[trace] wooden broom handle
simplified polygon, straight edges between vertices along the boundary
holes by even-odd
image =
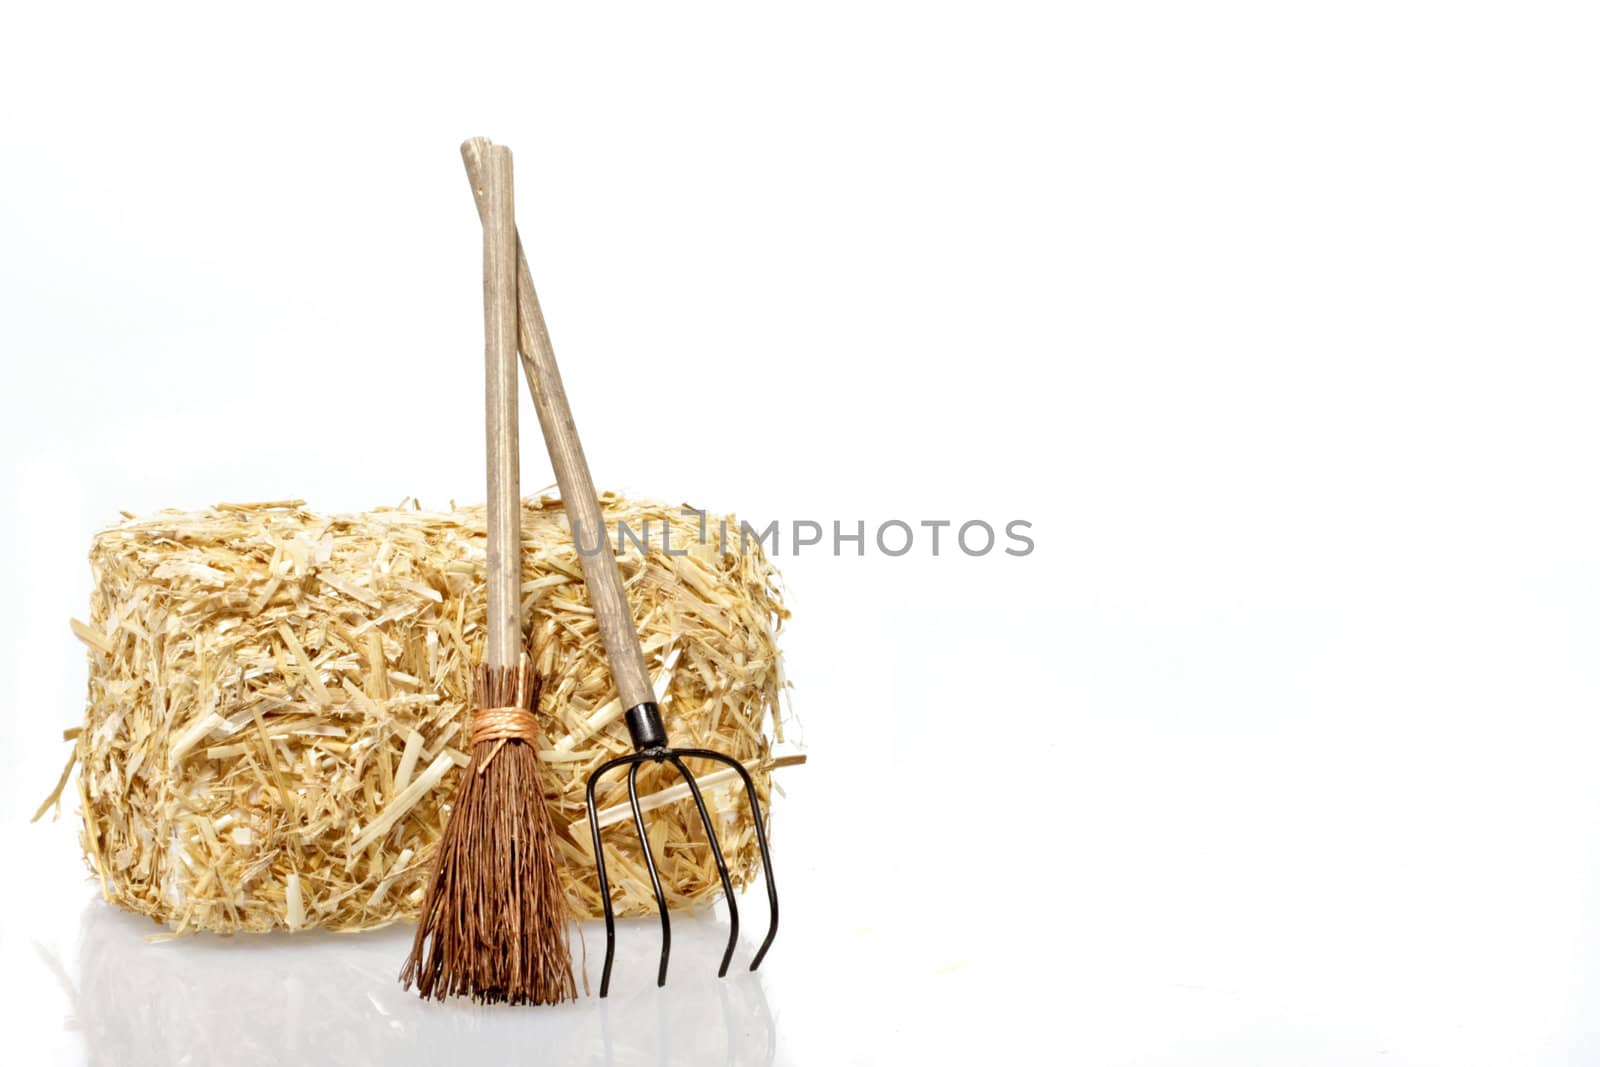
[[[522,654],[521,603],[521,500],[519,478],[516,363],[517,337],[516,240],[511,152],[502,145],[487,148],[483,177],[483,272],[485,327],[487,500],[487,617],[485,665],[495,668],[516,667]]]
[[[563,386],[526,257],[512,224],[516,276],[517,337],[523,366],[579,554],[588,594],[594,611],[623,709],[656,700],[619,570],[607,536],[597,496]],[[460,148],[481,217],[488,226],[489,206],[486,162],[503,149],[484,138],[470,138]]]

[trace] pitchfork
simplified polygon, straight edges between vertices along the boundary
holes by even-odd
[[[683,759],[696,758],[722,763],[736,771],[747,792],[769,900],[770,920],[767,932],[749,967],[758,968],[776,936],[779,910],[766,833],[755,784],[746,768],[729,755],[704,748],[670,748],[617,563],[609,544],[596,493],[559,374],[553,350],[519,238],[517,245],[518,335],[521,358],[578,551],[585,580],[635,752],[603,763],[587,780],[586,802],[607,938],[599,996],[607,996],[615,949],[615,921],[595,801],[597,784],[609,772],[627,766],[629,802],[661,920],[662,938],[657,985],[665,984],[671,945],[671,927],[666,901],[646,831],[637,786],[638,772],[645,763],[669,763],[686,782],[705,829],[729,911],[730,931],[718,975],[725,976],[738,941],[739,913],[727,865],[700,788]],[[489,140],[476,138],[463,143],[462,154],[475,194],[479,194]]]

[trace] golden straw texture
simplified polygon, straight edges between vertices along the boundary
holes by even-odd
[[[131,519],[96,536],[90,555],[95,582],[89,622],[73,624],[89,651],[89,706],[75,745],[86,857],[108,900],[186,932],[316,928],[357,930],[415,917],[470,743],[472,678],[483,645],[485,534],[482,508],[440,514],[400,508],[325,517],[284,501]],[[710,516],[705,544],[700,519],[677,508],[606,496],[603,503],[613,537],[619,520],[648,539],[648,553],[627,538],[619,560],[673,743],[719,749],[750,765],[766,804],[773,744],[783,739],[778,697],[785,683],[775,637],[785,617],[776,571],[753,540],[718,542],[719,516]],[[560,503],[524,502],[522,614],[534,631],[529,647],[545,685],[540,711],[540,759],[567,892],[576,915],[595,916],[600,908],[582,808],[588,772],[630,747]],[[651,812],[649,831],[671,907],[709,904],[720,885],[693,805],[669,801]],[[759,858],[742,792],[718,785],[706,792],[736,886],[757,874]],[[607,830],[608,863],[620,914],[654,914],[654,902],[630,826]],[[674,779],[655,766],[640,774],[642,793],[661,791]],[[603,789],[602,808],[626,801],[625,780]]]

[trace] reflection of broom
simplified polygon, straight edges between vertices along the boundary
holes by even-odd
[[[467,994],[484,1003],[553,1003],[576,997],[567,933],[568,905],[562,889],[537,754],[536,710],[541,686],[522,650],[520,615],[521,543],[517,432],[517,337],[516,248],[510,151],[499,145],[490,150],[483,176],[488,482],[487,638],[484,661],[477,676],[471,757],[440,845],[412,950],[400,977],[407,988],[414,982],[423,998]]]

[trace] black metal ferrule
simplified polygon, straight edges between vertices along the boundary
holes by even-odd
[[[642,751],[666,746],[667,737],[659,707],[654,701],[647,701],[634,706],[626,711],[625,718],[632,742],[636,750]]]

